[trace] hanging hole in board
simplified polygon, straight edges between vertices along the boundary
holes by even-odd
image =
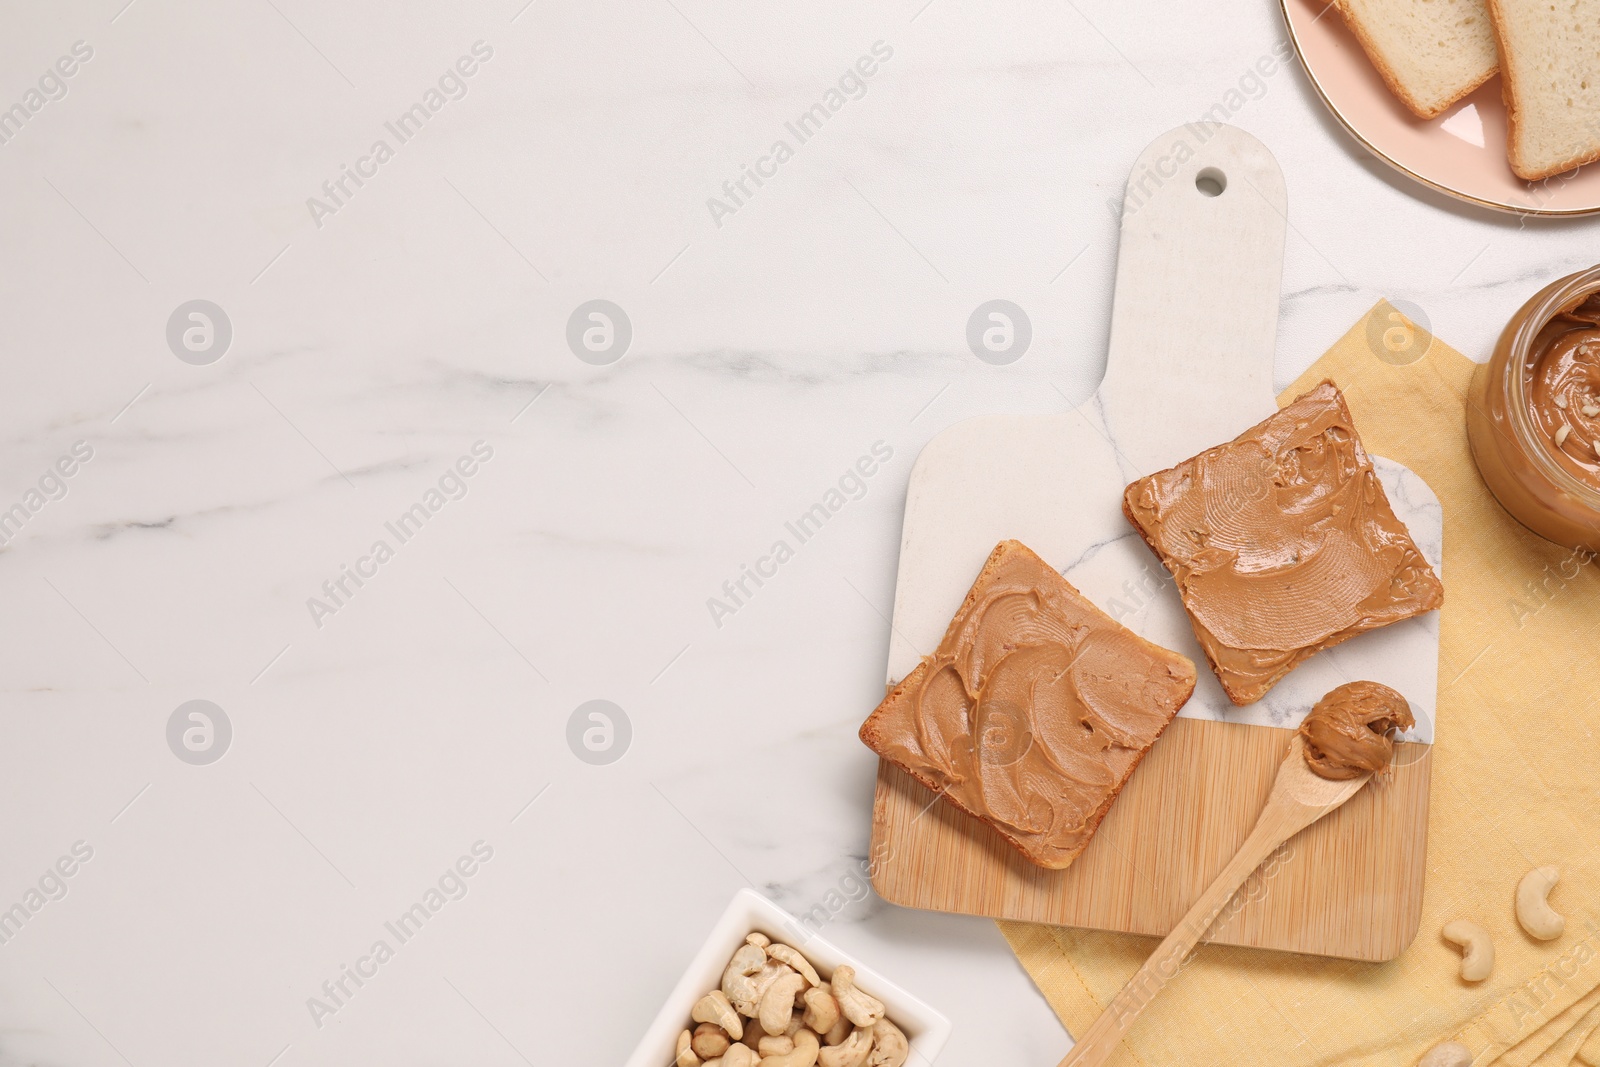
[[[1225,174],[1217,168],[1207,167],[1198,172],[1195,179],[1195,186],[1202,194],[1208,197],[1216,197],[1221,195],[1227,187],[1227,180]]]

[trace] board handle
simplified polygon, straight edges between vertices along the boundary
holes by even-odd
[[[1145,148],[1130,173],[1124,201],[1106,375],[1098,394],[1107,427],[1129,479],[1151,474],[1231,438],[1275,411],[1273,372],[1287,206],[1283,175],[1271,153],[1252,135],[1229,125],[1196,122],[1166,132]]]

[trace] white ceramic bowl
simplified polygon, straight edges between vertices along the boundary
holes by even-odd
[[[929,1067],[943,1047],[952,1028],[948,1018],[823,939],[813,935],[784,910],[752,890],[745,889],[736,894],[624,1067],[670,1067],[675,1058],[677,1036],[685,1029],[694,1029],[689,1021],[693,1003],[718,986],[728,960],[750,932],[760,932],[797,949],[827,978],[838,965],[847,964],[856,968],[858,987],[884,1003],[887,1017],[906,1034],[911,1049],[907,1067]]]

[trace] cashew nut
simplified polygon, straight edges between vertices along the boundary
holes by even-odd
[[[820,1034],[826,1034],[838,1024],[840,1017],[839,1005],[832,995],[831,986],[824,984],[806,990],[803,995],[806,1008],[804,1019],[805,1025]]]
[[[802,1029],[795,1032],[793,1050],[787,1054],[764,1056],[759,1067],[815,1067],[820,1049],[817,1035],[809,1029]]]
[[[687,1030],[683,1030],[677,1039],[675,1067],[700,1067],[701,1061],[691,1048],[691,1033]]]
[[[755,1016],[760,997],[756,977],[764,968],[767,962],[765,950],[761,946],[747,942],[739,947],[724,969],[720,989],[733,1005],[745,1016]]]
[[[702,1059],[712,1059],[723,1055],[731,1042],[728,1033],[715,1023],[702,1022],[695,1030],[692,1039],[692,1049]]]
[[[831,1047],[839,1045],[849,1037],[852,1031],[852,1023],[841,1013],[836,1023],[823,1037],[824,1044]]]
[[[759,1052],[761,1039],[768,1036],[765,1031],[759,1024],[759,1020],[752,1020],[746,1021],[745,1032],[742,1038],[742,1043]],[[791,1024],[795,1030],[799,1030],[799,1021],[797,1017]],[[776,1036],[790,1036],[786,1030],[784,1034]]]
[[[1565,918],[1551,908],[1546,898],[1559,879],[1559,869],[1551,865],[1533,869],[1521,879],[1516,892],[1516,912],[1519,923],[1530,936],[1540,940],[1551,940],[1560,936],[1565,928]]]
[[[787,965],[806,977],[807,986],[814,987],[821,984],[821,978],[812,965],[793,947],[779,943],[773,943],[765,949],[769,957]]]
[[[805,988],[806,980],[803,974],[792,972],[779,978],[768,987],[760,1002],[759,1017],[761,1028],[771,1035],[782,1035],[788,1027],[794,1012],[796,994]]]
[[[785,1035],[764,1035],[759,1038],[757,1049],[764,1058],[771,1056],[781,1056],[793,1051],[794,1039]]]
[[[903,1032],[887,1019],[881,1019],[872,1027],[873,1039],[873,1047],[867,1062],[867,1067],[903,1067],[909,1055],[909,1044]]]
[[[1473,1056],[1467,1047],[1455,1041],[1446,1041],[1435,1046],[1426,1053],[1418,1063],[1418,1067],[1470,1067]]]
[[[1486,979],[1492,972],[1495,960],[1494,948],[1491,936],[1487,930],[1478,924],[1467,920],[1455,920],[1442,927],[1441,935],[1448,941],[1463,947],[1463,957],[1460,972],[1463,981],[1476,982]]]
[[[720,1060],[708,1062],[704,1067],[758,1067],[760,1056],[756,1051],[742,1044],[733,1044]]]
[[[727,997],[719,990],[714,990],[697,1001],[691,1012],[691,1019],[697,1023],[712,1023],[720,1027],[736,1041],[743,1036],[744,1028],[742,1021]]]
[[[747,936],[746,943],[760,948],[765,949],[771,944],[770,938],[759,932],[753,932]]]
[[[761,1000],[773,983],[779,979],[795,973],[788,965],[770,959],[757,974],[751,979],[754,984],[754,997],[748,1012],[741,1012],[750,1018],[757,1017]]]
[[[837,1045],[820,1049],[818,1060],[818,1067],[862,1067],[871,1051],[873,1040],[872,1031],[868,1029],[856,1028],[845,1041]],[[837,970],[834,981],[837,982]]]
[[[853,967],[842,965],[836,969],[832,977],[832,991],[844,1015],[858,1027],[869,1028],[883,1018],[885,1011],[883,1003],[856,988],[854,984],[855,973]]]

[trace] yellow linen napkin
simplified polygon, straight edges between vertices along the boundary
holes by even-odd
[[[1474,363],[1433,338],[1421,360],[1402,366],[1378,358],[1368,326],[1392,323],[1393,307],[1381,301],[1279,399],[1284,403],[1329,377],[1343,389],[1369,452],[1402,462],[1427,481],[1444,504],[1446,600],[1441,619],[1441,662],[1423,915],[1417,939],[1394,961],[1370,964],[1207,944],[1145,1012],[1110,1063],[1156,1067],[1255,1062],[1291,1067],[1399,1067],[1413,1064],[1434,1044],[1453,1037],[1473,1049],[1476,1064],[1570,1064],[1575,1051],[1600,1067],[1600,1038],[1593,1017],[1600,977],[1600,715],[1600,561],[1555,546],[1526,530],[1499,507],[1478,477],[1464,432],[1466,395]],[[1082,1033],[1154,948],[1153,939],[1003,921],[999,927],[1068,1030]],[[1550,903],[1568,919],[1564,935],[1551,942],[1535,942],[1516,923],[1512,894],[1523,873],[1547,863],[1562,870]],[[1498,962],[1489,980],[1469,985],[1459,978],[1460,953],[1438,935],[1443,924],[1457,917],[1473,919],[1493,932]]]
[[[1578,1049],[1571,1063],[1584,1065],[1584,1067],[1600,1067],[1600,1016],[1592,1020],[1586,1020],[1585,1024],[1575,1028],[1575,1032],[1582,1034],[1575,1043]]]
[[[1600,1020],[1593,1010],[1600,1001],[1600,985],[1495,1061],[1498,1067],[1544,1067],[1558,1064],[1565,1067],[1571,1063],[1578,1047],[1591,1031],[1590,1017]]]

